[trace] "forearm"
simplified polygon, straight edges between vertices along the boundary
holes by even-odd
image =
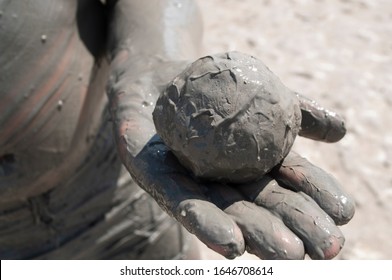
[[[185,1],[180,8],[172,1],[143,1],[120,0],[109,2],[110,15],[108,53],[111,65],[111,74],[108,86],[108,94],[111,114],[114,126],[115,135],[122,160],[129,169],[133,169],[134,159],[155,132],[151,114],[160,89],[171,79],[183,69],[187,61],[193,60],[198,54],[201,37],[200,17],[194,3],[190,1]]]
[[[109,31],[108,50],[111,59],[115,58],[122,50],[126,50],[130,57],[138,57],[142,56],[147,57],[155,56],[165,60],[184,60],[195,59],[198,54],[202,33],[202,29],[199,11],[194,1],[152,0],[147,1],[137,0],[112,0],[108,2],[109,8]]]

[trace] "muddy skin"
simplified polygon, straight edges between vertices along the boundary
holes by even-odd
[[[247,185],[246,189],[247,193],[238,193],[232,188],[228,188],[226,185],[214,184],[208,192],[208,196],[220,206],[229,216],[233,218],[241,229],[244,234],[244,238],[247,245],[247,251],[263,259],[303,259],[305,252],[304,246],[301,239],[295,235],[289,227],[285,225],[284,221],[275,216],[272,212],[261,204],[255,204],[255,199],[251,196],[260,192],[260,189],[256,189],[253,184]]]
[[[344,122],[341,116],[334,112],[326,109],[317,104],[316,102],[305,97],[297,93],[297,96],[300,103],[302,119],[299,135],[308,138],[330,143],[336,142],[342,139],[346,133],[346,130]]]
[[[128,23],[115,14],[116,7],[132,9],[134,23],[152,30],[158,26],[156,33],[166,35],[165,40],[171,40],[171,35],[162,31],[162,27],[168,12],[164,13],[164,8],[174,5],[168,1],[160,6],[152,0],[147,6],[142,1],[124,5],[122,1],[106,1],[106,5],[97,0],[61,1],[0,1],[0,27],[1,32],[0,49],[0,218],[0,258],[79,259],[119,258],[144,259],[156,258],[161,259],[182,258],[194,248],[185,231],[159,208],[154,200],[135,183],[122,165],[113,140],[112,127],[107,111],[107,99],[105,89],[109,76],[109,62],[105,56],[109,57],[125,46],[124,41],[130,42],[138,40],[137,35],[130,41],[128,34],[105,49],[108,44],[109,16],[115,17],[118,23],[112,23],[111,28],[117,30],[131,30]],[[164,46],[162,36],[152,36],[148,44],[139,41],[145,47],[135,44],[133,49],[147,51],[147,46]],[[165,58],[170,49],[165,50],[153,52]],[[129,63],[137,73],[138,65]],[[191,12],[193,5],[183,5]],[[140,19],[147,15],[150,20],[146,21]],[[149,5],[156,7],[148,13]],[[192,255],[197,258],[197,250]],[[123,246],[112,246],[117,243]],[[150,239],[153,234],[156,238]]]
[[[158,1],[97,1],[91,0],[69,1],[0,1],[0,54],[0,242],[0,258],[73,259],[161,259],[198,258],[197,252],[184,228],[193,233],[209,247],[229,258],[241,255],[246,249],[261,257],[282,258],[303,258],[304,249],[294,236],[287,237],[294,242],[283,251],[272,252],[288,233],[285,229],[275,233],[262,223],[278,224],[282,230],[283,219],[259,209],[241,191],[239,186],[232,190],[238,197],[233,201],[228,198],[229,192],[211,193],[221,189],[196,182],[177,160],[155,133],[151,116],[154,102],[167,83],[185,68],[185,62],[197,59],[201,40],[200,16],[192,1]],[[321,191],[319,201],[328,200],[331,206],[337,200]],[[314,237],[305,241],[315,248],[320,240],[314,230]],[[308,220],[303,219],[294,226],[309,228]],[[325,188],[316,175],[312,184]],[[286,176],[286,182],[299,189],[295,181]],[[283,195],[289,204],[296,202],[288,195]],[[252,217],[263,215],[260,223]],[[258,232],[265,233],[265,240],[260,239]],[[105,86],[108,80],[107,93],[108,101],[105,96]],[[314,133],[317,139],[317,118]],[[335,256],[336,250],[325,257]],[[326,177],[321,171],[320,180]]]
[[[335,227],[334,221],[320,208],[315,204],[314,200],[302,192],[293,192],[280,186],[275,180],[267,176],[257,183],[250,184],[249,189],[244,189],[244,194],[256,204],[261,205],[282,219],[285,225],[292,230],[292,232],[302,240],[306,251],[312,259],[318,259],[333,258],[343,246],[344,242],[344,238],[339,228]]]
[[[154,122],[158,133],[179,159],[182,164],[193,172],[198,178],[233,183],[243,183],[260,179],[285,157],[288,153],[300,128],[301,115],[297,98],[292,91],[285,87],[275,75],[257,58],[238,52],[230,52],[204,57],[194,62],[182,73],[174,79],[160,97],[157,102],[153,115]]]
[[[330,217],[334,220],[336,224],[341,225],[345,224],[352,219],[355,211],[355,206],[353,200],[348,194],[344,192],[342,188],[335,178],[318,167],[310,163],[305,159],[294,153],[291,153],[278,165],[272,170],[271,175],[282,185],[295,191],[305,192],[313,198],[322,209],[328,213]],[[329,197],[331,199],[325,199]]]
[[[339,209],[350,216],[354,215],[352,199],[341,190],[341,186],[330,180],[329,175],[320,169],[317,177],[311,177],[309,183],[319,187],[317,196],[307,188],[299,184],[295,176],[285,176],[286,183],[295,186],[295,192],[285,188],[267,175],[261,180],[250,184],[238,185],[234,187],[217,183],[203,183],[192,180],[186,170],[160,138],[156,134],[136,157],[135,161],[144,167],[138,171],[144,174],[154,174],[155,176],[140,176],[140,184],[155,185],[151,192],[153,196],[160,198],[158,202],[190,231],[211,248],[230,259],[242,254],[245,245],[246,250],[262,258],[275,259],[303,259],[305,252],[315,259],[330,259],[337,255],[344,243],[344,238],[339,229],[330,217],[334,217],[337,224],[344,224],[345,217],[336,215],[335,209]],[[304,172],[304,176],[309,176],[313,171],[312,165],[304,159],[293,153],[286,157],[288,166],[294,175]],[[336,208],[326,207],[322,210],[305,192],[312,196],[322,198],[327,201],[324,205],[335,203]],[[331,193],[340,193],[340,199],[332,198]],[[327,177],[329,184],[322,184]],[[276,175],[279,180],[284,176]],[[223,212],[217,211],[219,207]],[[301,162],[301,166],[295,163]]]
[[[2,64],[0,81],[1,85],[0,122],[0,155],[11,154],[15,157],[15,171],[12,178],[1,178],[0,199],[3,205],[8,202],[22,201],[51,189],[74,172],[75,166],[81,163],[91,147],[92,141],[87,140],[97,133],[106,101],[103,89],[108,71],[107,63],[96,64],[100,57],[93,57],[104,49],[104,38],[101,33],[91,32],[89,37],[79,36],[80,32],[85,33],[91,21],[102,22],[97,27],[102,29],[105,24],[101,5],[95,1],[58,1],[49,5],[43,1],[32,1],[28,10],[24,1],[13,1],[2,3],[3,15],[1,19],[2,31],[1,49],[2,53],[0,60]],[[95,15],[82,20],[75,14],[86,13],[86,6],[91,8]],[[90,53],[87,45],[95,45],[94,53]]]
[[[181,222],[188,231],[195,235],[209,247],[227,258],[231,259],[243,254],[245,250],[245,242],[241,230],[235,221],[218,208],[225,201],[218,198],[212,203],[206,194],[210,191],[210,186],[198,182],[194,180],[189,176],[189,172],[180,164],[175,156],[158,135],[154,135],[150,140],[136,157],[134,162],[141,167],[135,177],[140,185],[151,185],[155,187],[148,191],[155,197],[161,207],[163,208],[177,220]],[[146,176],[143,174],[152,174],[155,176]]]

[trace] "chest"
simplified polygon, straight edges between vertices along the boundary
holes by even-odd
[[[76,1],[22,1],[0,1],[0,54],[0,154],[7,154],[23,150],[40,149],[60,153],[68,148],[76,128],[88,90],[94,63],[94,59],[80,36],[80,27],[77,20],[78,6]]]

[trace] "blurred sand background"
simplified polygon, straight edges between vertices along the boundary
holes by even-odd
[[[289,0],[283,1],[261,0],[198,0],[204,21],[204,55],[232,50],[236,50],[254,55],[263,61],[282,81],[286,86],[315,100],[325,107],[333,109],[345,118],[348,132],[343,140],[335,144],[319,143],[298,137],[293,148],[314,163],[334,175],[354,198],[356,203],[356,214],[351,222],[341,228],[346,238],[346,245],[336,259],[392,259],[392,88],[392,0]],[[205,248],[204,257],[218,260],[220,256]],[[244,258],[253,258],[249,254]]]

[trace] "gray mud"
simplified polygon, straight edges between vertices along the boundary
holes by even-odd
[[[158,100],[153,115],[156,128],[158,133],[184,166],[191,170],[197,177],[217,181],[236,183],[243,183],[258,179],[268,172],[288,154],[298,133],[301,120],[299,105],[296,95],[290,90],[257,58],[237,52],[230,52],[204,57],[194,62],[171,82]]]

